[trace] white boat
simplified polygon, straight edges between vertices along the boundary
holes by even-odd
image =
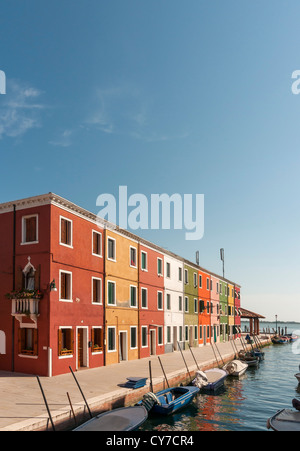
[[[95,417],[89,420],[83,424],[72,430],[75,431],[81,431],[85,432],[98,431],[105,431],[109,432],[114,431],[134,431],[145,422],[148,417],[148,413],[146,409],[142,406],[134,406],[132,407],[122,408],[111,411],[106,412]]]
[[[229,375],[229,376],[238,377],[242,376],[246,371],[248,367],[248,364],[243,362],[239,360],[233,360],[225,365],[223,368]]]
[[[275,415],[268,419],[267,424],[267,428],[276,431],[288,431],[292,432],[296,431],[300,431],[300,412],[298,411],[287,409],[279,410]]]

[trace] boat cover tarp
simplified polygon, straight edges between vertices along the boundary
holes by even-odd
[[[286,409],[281,412],[276,416],[276,420],[281,421],[292,422],[299,423],[300,426],[300,412],[294,412],[296,411]]]
[[[239,360],[233,360],[225,365],[223,368],[225,370],[230,374],[236,373],[236,372],[238,373],[244,370],[248,365]]]
[[[141,425],[147,418],[148,414],[145,408],[138,406],[133,407],[118,409],[101,414],[93,418],[82,425],[73,430],[75,431],[131,431],[135,429]]]
[[[197,371],[196,374],[196,376],[192,383],[194,383],[192,384],[200,389],[208,385],[208,379],[205,373],[201,371]]]

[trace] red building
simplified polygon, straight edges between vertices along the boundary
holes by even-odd
[[[0,364],[2,370],[51,376],[68,372],[70,366],[74,369],[85,367],[93,368],[103,365],[103,326],[104,322],[103,299],[103,260],[102,256],[104,233],[97,223],[97,217],[52,193],[46,195],[0,205],[0,285],[1,289],[0,318],[1,343]]]
[[[199,310],[199,316],[198,314],[199,322],[199,345],[205,345],[211,342],[211,334],[212,336],[211,327],[211,307],[212,309],[211,296],[212,282],[210,274],[206,273],[199,269],[198,274],[199,281],[198,282]]]
[[[139,244],[139,256],[140,260],[139,271],[139,294],[140,298],[139,307],[140,344],[140,358],[148,357],[151,355],[159,355],[164,353],[164,310],[165,302],[172,302],[164,299],[164,268],[164,255],[152,248],[142,244]]]

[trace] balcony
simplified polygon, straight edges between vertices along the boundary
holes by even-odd
[[[12,308],[11,315],[15,317],[21,324],[24,318],[30,318],[35,324],[39,315],[39,303],[43,296],[41,292],[37,290],[31,291],[25,290],[20,291],[15,291],[7,294],[6,297],[11,300],[12,304]]]

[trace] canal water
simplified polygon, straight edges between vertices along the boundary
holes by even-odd
[[[292,408],[292,398],[300,399],[300,388],[294,375],[299,372],[300,358],[300,340],[293,344],[279,345],[274,345],[264,348],[265,360],[260,363],[258,369],[250,369],[239,379],[227,378],[224,388],[215,395],[199,394],[189,406],[180,412],[169,417],[150,417],[140,430],[149,431],[267,431],[266,425],[267,419],[280,409],[287,408]],[[288,333],[296,332],[300,333],[300,324],[285,324],[284,327],[288,326]]]

